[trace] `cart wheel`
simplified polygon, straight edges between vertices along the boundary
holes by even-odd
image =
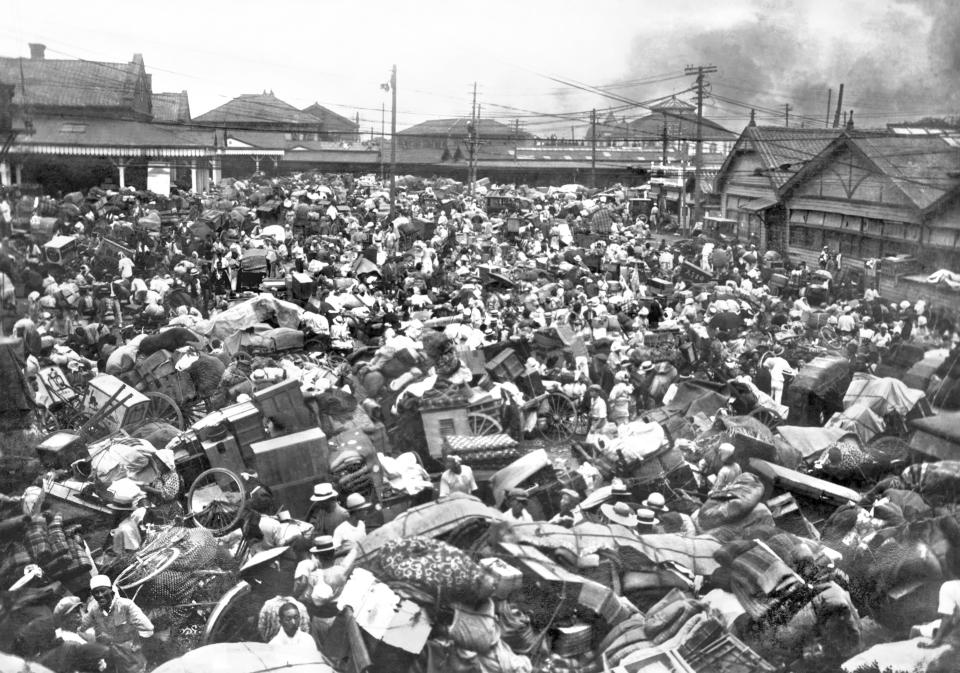
[[[180,549],[176,547],[164,547],[140,557],[130,565],[125,568],[115,580],[115,584],[118,589],[126,591],[145,583],[158,575],[175,562],[180,555]]]
[[[206,400],[197,398],[186,402],[178,406],[183,418],[184,430],[207,415],[208,411],[208,405]]]
[[[35,410],[37,422],[37,427],[42,434],[48,435],[58,431],[61,427],[57,416],[46,407],[39,407]]]
[[[230,531],[240,522],[246,499],[246,494],[243,482],[237,474],[225,468],[216,467],[205,471],[198,475],[191,486],[187,496],[188,518],[192,518],[197,525],[211,530],[215,536],[220,536]]]
[[[577,413],[576,406],[570,398],[560,392],[552,392],[540,405],[538,413],[545,415],[545,421],[541,428],[541,433],[545,438],[555,440],[565,440],[574,434],[576,427]]]
[[[184,430],[186,426],[184,422],[184,417],[177,403],[171,398],[163,393],[154,391],[150,391],[143,394],[150,399],[149,407],[144,422],[152,421],[163,421],[175,426],[180,430]]]
[[[468,424],[474,436],[490,435],[502,433],[503,429],[501,425],[497,420],[490,416],[482,413],[472,413],[467,416]]]
[[[750,412],[748,416],[755,418],[772,431],[776,429],[780,424],[782,419],[776,414],[770,410],[762,407],[758,407]]]

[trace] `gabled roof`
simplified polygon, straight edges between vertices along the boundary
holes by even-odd
[[[673,95],[655,104],[649,106],[649,109],[654,112],[665,112],[677,114],[681,114],[692,113],[696,111],[696,107],[690,103],[683,101]]]
[[[219,124],[265,124],[288,125],[304,125],[317,126],[317,119],[313,115],[303,112],[274,96],[272,92],[265,92],[261,94],[244,94],[226,103],[195,118],[193,122]]]
[[[16,86],[13,101],[14,106],[74,108],[134,108],[136,84],[145,74],[143,59],[138,53],[130,63],[95,62],[91,61],[0,57],[0,82]]]
[[[319,119],[322,125],[324,131],[332,132],[355,133],[359,130],[355,122],[324,107],[318,103],[314,103],[301,111]]]
[[[803,168],[805,164],[816,157],[842,133],[842,129],[824,128],[820,129],[810,128],[767,126],[751,125],[745,127],[734,147],[725,160],[718,175],[716,185],[719,191],[733,162],[739,155],[750,152],[756,153],[773,190],[780,191],[791,177]]]
[[[430,120],[399,131],[399,135],[420,136],[466,137],[469,118],[450,118],[444,119]],[[481,140],[485,137],[502,138],[532,138],[531,134],[523,131],[517,132],[514,127],[489,118],[481,118],[476,121],[476,128],[478,135]]]
[[[629,132],[632,138],[640,140],[652,140],[661,138],[663,134],[663,129],[666,124],[668,139],[673,140],[680,139],[691,141],[696,140],[697,118],[695,112],[683,111],[679,108],[662,108],[648,115],[632,120],[629,124]],[[731,141],[736,138],[736,134],[706,117],[702,118],[702,139],[708,141]]]
[[[186,90],[179,92],[165,92],[152,94],[152,112],[154,121],[173,122],[185,123],[191,121],[188,94]]]
[[[836,138],[812,161],[808,162],[784,184],[784,192],[788,191],[831,162],[832,158],[843,148],[848,148],[860,157],[878,173],[888,177],[919,211],[926,212],[945,197],[956,192],[960,185],[960,144],[953,135],[906,135],[882,131],[861,131],[851,130],[843,133]]]

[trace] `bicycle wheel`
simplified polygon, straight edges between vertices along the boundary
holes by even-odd
[[[146,554],[140,557],[120,573],[115,581],[116,588],[126,591],[145,583],[158,575],[175,562],[180,555],[180,548],[169,546]]]
[[[198,475],[191,486],[187,496],[188,518],[192,518],[197,525],[211,530],[216,537],[222,535],[233,529],[240,521],[246,500],[246,494],[243,482],[237,474],[225,468],[216,467],[205,471]]]

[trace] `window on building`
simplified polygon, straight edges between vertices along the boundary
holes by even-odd
[[[851,256],[856,256],[865,259],[876,258],[881,256],[881,240],[877,238],[867,237],[862,237],[860,246],[859,253],[851,253]]]
[[[75,134],[84,133],[86,129],[86,124],[78,123],[65,123],[61,125],[60,130],[61,133],[70,133]]]
[[[285,140],[295,140],[295,134],[291,132],[286,132],[284,135]]]
[[[803,226],[791,226],[790,229],[789,242],[791,246],[802,248],[806,247],[807,228]]]

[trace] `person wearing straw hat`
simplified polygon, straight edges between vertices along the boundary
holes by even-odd
[[[134,601],[115,594],[110,578],[103,574],[92,577],[89,584],[92,600],[81,620],[81,629],[93,628],[97,642],[109,647],[111,661],[116,673],[143,673],[146,669],[147,662],[142,650],[141,639],[153,637],[154,625]]]
[[[625,502],[618,502],[604,504],[599,507],[602,514],[606,519],[608,523],[621,525],[628,528],[632,529],[636,528],[638,521],[637,515],[633,508]]]
[[[333,533],[333,543],[336,548],[343,547],[353,549],[357,543],[366,537],[366,527],[363,518],[371,505],[360,493],[351,493],[346,500],[346,508],[349,514],[348,519],[336,527]]]
[[[663,533],[664,531],[660,521],[652,510],[642,507],[637,510],[636,515],[637,522],[636,529],[638,534],[642,535]]]
[[[305,520],[313,525],[316,535],[332,535],[335,529],[349,518],[349,512],[337,502],[338,493],[330,483],[319,483],[314,486],[313,494],[310,498],[311,505]]]

